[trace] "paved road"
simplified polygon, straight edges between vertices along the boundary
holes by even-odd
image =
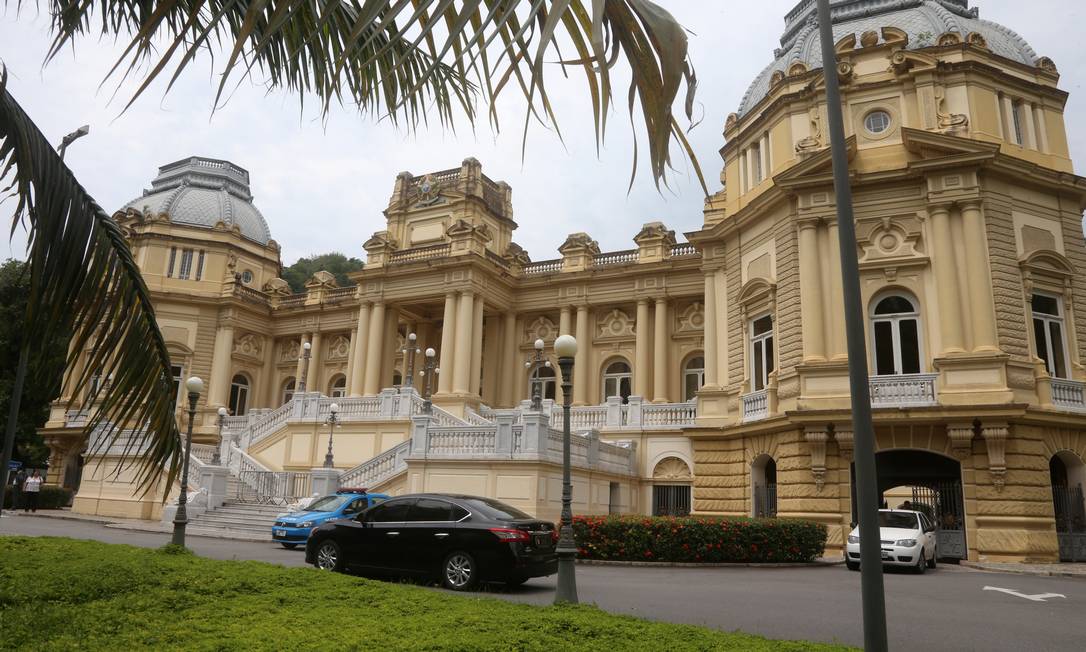
[[[841,567],[770,569],[728,568],[718,569],[602,567],[581,565],[576,571],[581,602],[592,602],[609,611],[674,622],[702,625],[725,630],[741,630],[774,638],[814,640],[862,645],[858,575]],[[942,566],[923,576],[892,572],[885,575],[891,649],[912,649],[930,652],[945,650],[1074,651],[1086,650],[1086,579],[1024,576]],[[0,521],[0,534],[56,535],[157,548],[168,540],[168,535],[112,529],[91,523],[17,516]],[[200,556],[221,559],[254,559],[291,566],[304,566],[304,552],[285,550],[277,546],[189,536],[188,545]],[[553,599],[554,577],[534,581],[508,592],[499,586],[487,588],[487,594],[504,599],[546,605]],[[987,586],[1013,590],[1028,595],[1059,593],[1067,597],[1035,601],[983,587]]]

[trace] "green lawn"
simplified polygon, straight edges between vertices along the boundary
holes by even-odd
[[[287,568],[260,562],[219,561],[140,548],[58,538],[0,537],[0,648],[35,650],[105,649],[128,651],[140,649],[411,650],[542,650],[556,652],[573,649],[624,650],[827,650],[847,648],[800,642],[779,642],[737,633],[723,633],[697,627],[658,623],[606,613],[590,606],[535,607],[484,597],[450,595],[416,586],[393,584],[302,568]]]

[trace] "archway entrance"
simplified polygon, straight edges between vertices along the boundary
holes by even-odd
[[[1083,488],[1086,483],[1086,464],[1076,455],[1067,451],[1061,451],[1052,457],[1049,464],[1060,561],[1069,562],[1086,562],[1086,503],[1084,499]]]
[[[912,509],[928,514],[937,525],[937,547],[939,558],[954,560],[967,558],[965,527],[965,516],[960,465],[958,461],[939,454],[921,450],[900,449],[877,452],[876,457],[877,487],[883,507]],[[857,513],[855,485],[855,468],[853,464],[852,473],[852,499],[853,521]]]

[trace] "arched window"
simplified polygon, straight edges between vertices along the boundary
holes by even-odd
[[[767,314],[751,321],[751,369],[752,391],[759,391],[765,389],[768,383],[769,374],[773,372],[775,368],[774,341],[774,327],[772,316]]]
[[[346,396],[346,377],[342,374],[336,374],[332,379],[329,385],[328,396],[335,398],[341,398]]]
[[[704,357],[699,356],[688,359],[683,369],[683,401],[689,401],[694,399],[699,389],[704,383]]]
[[[762,518],[772,518],[777,516],[777,484],[775,460],[770,455],[763,454],[756,458],[751,466],[752,480],[752,516]]]
[[[631,393],[632,379],[631,369],[628,363],[623,360],[617,360],[612,362],[605,368],[602,379],[603,395],[603,401],[612,396],[620,396],[623,404],[627,403]]]
[[[554,400],[556,397],[556,374],[553,368],[545,366],[539,366],[530,374],[529,381],[529,399],[533,395],[536,385],[539,385],[540,395],[543,399],[549,399]]]
[[[233,377],[231,383],[229,405],[230,414],[237,416],[242,416],[247,412],[248,396],[250,385],[248,379],[243,374],[238,374]]]
[[[283,396],[282,404],[285,404],[291,401],[295,392],[296,382],[294,377],[289,377],[284,383],[282,387],[282,398]]]
[[[895,294],[883,298],[876,303],[871,316],[875,369],[875,375],[895,375],[921,373],[921,361],[919,333],[919,313],[913,301],[905,296]]]

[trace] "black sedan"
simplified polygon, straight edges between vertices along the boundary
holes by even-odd
[[[530,578],[547,576],[557,572],[556,546],[558,535],[555,524],[534,518],[515,508],[492,499],[465,495],[414,494],[394,498],[366,510],[353,518],[327,522],[313,531],[306,545],[306,561],[322,569],[341,571],[353,570],[436,577],[450,590],[468,590],[483,581],[501,581],[511,585],[521,584]]]

